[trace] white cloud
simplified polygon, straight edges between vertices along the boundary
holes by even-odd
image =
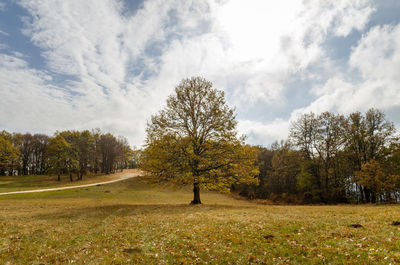
[[[46,83],[51,77],[42,72],[30,69],[25,61],[19,58],[6,55],[0,53],[0,78],[1,82],[0,97],[3,99],[0,108],[2,115],[1,123],[3,127],[11,128],[17,131],[23,131],[29,128],[36,130],[44,130],[47,132],[60,128],[64,128],[63,122],[67,123],[72,119],[71,112],[72,108],[68,103],[68,99],[62,90],[51,86]]]
[[[33,43],[42,49],[42,55],[50,71],[50,75],[30,68],[24,60],[0,54],[7,59],[0,70],[4,79],[1,83],[2,98],[7,98],[8,103],[1,106],[2,113],[8,114],[1,117],[0,123],[19,131],[46,128],[46,132],[64,129],[82,129],[98,127],[108,131],[127,136],[132,144],[141,145],[145,134],[145,125],[151,114],[157,111],[164,102],[166,97],[184,76],[180,75],[176,78],[160,75],[149,78],[142,77],[146,71],[154,75],[162,65],[157,64],[157,58],[145,50],[157,43],[168,43],[171,34],[190,32],[193,28],[204,28],[205,12],[210,7],[200,3],[153,1],[146,1],[140,9],[132,16],[122,14],[122,2],[106,1],[51,1],[27,1],[23,0],[19,3],[30,12],[32,18],[24,18],[25,23],[24,34],[30,38]],[[71,80],[63,84],[54,84],[50,77],[54,74],[71,75]],[[58,96],[57,100],[51,101],[52,97]],[[27,110],[23,112],[16,112],[17,109]],[[20,62],[17,66],[10,62]],[[40,113],[46,113],[42,119]],[[183,19],[186,23],[178,23]]]
[[[164,1],[160,0],[144,1],[143,6],[132,15],[124,14],[123,2],[107,0],[101,1],[38,1],[20,0],[21,5],[32,15],[32,20],[26,19],[24,32],[41,51],[49,70],[47,74],[29,68],[23,60],[15,57],[3,66],[1,74],[6,75],[8,81],[0,84],[7,88],[3,95],[18,105],[44,109],[25,96],[17,97],[26,90],[7,91],[16,84],[24,88],[27,81],[32,87],[29,93],[51,100],[53,93],[57,101],[45,105],[52,115],[40,122],[39,116],[29,116],[32,123],[27,122],[23,115],[9,113],[19,118],[1,118],[0,123],[13,123],[14,128],[41,128],[88,128],[99,127],[127,136],[132,144],[140,145],[143,139],[146,120],[164,105],[166,97],[183,77],[201,75],[214,82],[215,87],[226,90],[232,104],[240,111],[251,113],[253,107],[263,105],[267,111],[268,106],[280,104],[285,101],[285,93],[289,93],[286,82],[295,74],[306,80],[317,80],[322,82],[329,76],[329,80],[321,87],[315,89],[316,100],[305,108],[293,111],[293,115],[303,111],[333,109],[349,112],[354,101],[359,106],[365,105],[366,99],[380,87],[387,86],[396,75],[384,70],[372,71],[376,61],[383,67],[396,66],[396,56],[386,60],[375,57],[370,57],[371,65],[363,60],[377,44],[379,37],[385,37],[385,43],[397,43],[391,36],[395,28],[378,28],[377,38],[372,31],[362,39],[353,53],[349,64],[363,75],[362,89],[354,82],[337,73],[335,63],[328,55],[323,45],[329,36],[346,37],[354,30],[363,30],[374,10],[370,0],[313,1],[239,1],[186,1],[182,0]],[[240,120],[239,131],[248,133],[253,143],[265,143],[286,137],[289,122],[279,118],[272,122],[260,121],[263,117],[255,117],[250,120]],[[55,84],[49,79],[54,74],[71,75],[71,80],[64,84]],[[397,100],[393,90],[381,94],[380,103]],[[389,53],[391,44],[384,44],[381,55]],[[9,72],[12,60],[21,62]],[[320,73],[310,72],[311,67],[319,68]],[[351,100],[349,95],[356,95],[358,100]]]
[[[288,8],[290,1],[280,1],[272,4],[265,1],[256,1],[252,0],[244,2],[239,0],[231,0],[221,6],[216,10],[215,19],[214,30],[224,35],[228,44],[228,55],[236,61],[242,61],[265,60],[270,61],[274,59],[280,48],[280,38],[282,34],[292,29],[292,24],[301,8],[300,2],[291,2],[290,8]]]
[[[6,44],[2,43],[0,43],[0,50],[5,50],[9,48],[10,47]]]
[[[6,3],[0,3],[0,11],[4,11],[6,8]]]
[[[44,51],[42,55],[51,71],[60,74],[72,75],[78,81],[70,81],[66,86],[70,100],[66,102],[71,108],[70,112],[74,119],[67,119],[65,115],[59,115],[58,120],[62,121],[64,126],[58,124],[58,128],[91,128],[98,127],[127,136],[133,144],[140,145],[143,139],[146,119],[157,110],[157,105],[147,104],[152,101],[152,96],[159,96],[152,91],[160,88],[148,86],[140,79],[136,79],[128,72],[131,64],[135,64],[142,56],[147,44],[164,38],[163,19],[167,19],[167,13],[170,7],[162,1],[156,1],[146,2],[143,7],[132,17],[125,17],[120,14],[121,5],[113,1],[55,1],[51,2],[39,1],[22,1],[21,4],[34,16],[32,21],[26,20],[24,33],[38,46]],[[21,116],[19,122],[25,119]],[[52,124],[55,122],[47,121]]]
[[[309,106],[301,111],[310,111],[321,112],[327,110],[331,110],[346,113],[358,110],[366,110],[373,107],[383,109],[388,109],[393,107],[400,106],[400,77],[397,70],[400,69],[400,25],[397,26],[378,26],[373,28],[365,35],[362,38],[353,50],[349,61],[351,69],[358,71],[361,75],[361,80],[356,79],[352,80],[346,80],[346,76],[338,76],[330,78],[321,89],[317,90],[318,98]]]
[[[264,103],[273,104],[282,100],[286,88],[285,83],[292,74],[303,71],[312,64],[329,61],[322,47],[322,43],[330,32],[335,32],[343,27],[347,27],[347,34],[353,29],[362,29],[373,9],[368,6],[369,1],[342,1],[339,6],[332,2],[307,2],[303,6],[300,2],[284,1],[271,3],[263,1],[245,1],[233,0],[220,4],[210,3],[210,14],[211,30],[206,34],[188,38],[183,35],[183,40],[177,40],[171,44],[162,57],[163,64],[160,69],[160,76],[167,76],[175,79],[196,74],[202,74],[210,77],[217,84],[232,94],[233,104],[245,109],[254,104]]]
[[[346,75],[341,74],[331,77],[321,88],[314,90],[318,98],[308,106],[304,108],[296,110],[292,113],[292,120],[299,116],[298,115],[312,111],[318,113],[325,111],[333,111],[348,114],[355,111],[365,111],[371,108],[377,108],[385,110],[400,106],[400,77],[397,70],[400,69],[400,25],[392,26],[387,26],[382,27],[378,26],[371,29],[365,34],[353,49],[349,61],[349,67],[348,72],[357,71],[360,73],[360,78],[350,78]]]
[[[285,140],[288,136],[289,122],[282,119],[277,119],[268,123],[264,123],[256,121],[244,120],[240,120],[238,126],[238,130],[240,135],[244,134],[248,137],[247,141],[251,144],[271,143],[277,140]]]
[[[319,0],[305,0],[305,11],[303,15],[304,20],[311,25],[314,32],[312,32],[314,38],[322,38],[328,31],[332,31],[335,35],[344,37],[350,34],[354,30],[362,30],[368,21],[372,13],[376,10],[372,5],[374,4],[369,0],[327,0],[323,1]]]
[[[360,72],[364,80],[373,79],[381,79],[399,81],[400,79],[399,73],[400,65],[400,26],[391,26],[387,25],[385,26],[377,26],[373,28],[365,35],[362,38],[358,44],[354,49],[350,57],[350,65],[354,68],[360,71]]]

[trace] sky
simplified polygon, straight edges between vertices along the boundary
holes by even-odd
[[[165,106],[166,99],[183,78],[201,76],[212,82],[215,88],[225,91],[227,102],[235,110],[239,134],[246,134],[248,144],[267,146],[276,140],[287,139],[290,124],[304,113],[329,111],[346,115],[355,111],[365,112],[370,108],[378,108],[385,112],[388,119],[400,127],[400,0],[282,0],[278,1],[252,0],[147,0],[143,1],[129,0],[0,0],[0,128],[12,132],[44,133],[51,135],[57,130],[79,130],[99,128],[103,131],[127,137],[131,145],[141,147],[144,142],[146,125],[150,117]]]

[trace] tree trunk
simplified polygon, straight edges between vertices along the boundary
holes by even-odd
[[[72,173],[70,171],[69,175],[70,177],[70,182],[73,182]]]
[[[57,177],[57,181],[60,181],[60,173],[58,173]]]
[[[376,193],[374,192],[369,193],[371,194],[370,197],[371,195],[370,199],[371,203],[376,203]]]
[[[364,196],[363,187],[360,185],[356,185],[359,187],[360,199],[361,203],[364,203]]]
[[[191,202],[191,204],[201,204],[200,197],[200,190],[199,183],[195,182],[197,183],[194,183],[193,194],[194,192],[194,198]]]
[[[370,189],[364,187],[364,191],[366,202],[366,203],[370,203],[371,201],[371,194]]]

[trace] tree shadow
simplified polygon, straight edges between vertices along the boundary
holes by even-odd
[[[67,212],[66,209],[48,213],[40,213],[31,217],[35,219],[50,220],[70,219],[93,218],[104,219],[113,216],[123,217],[127,216],[148,215],[177,215],[185,213],[190,214],[201,212],[205,212],[222,210],[245,209],[249,208],[251,206],[241,206],[225,205],[213,204],[207,205],[173,204],[115,204],[111,205],[94,206],[77,208],[69,208]]]

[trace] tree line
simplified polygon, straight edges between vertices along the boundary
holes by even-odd
[[[387,120],[383,112],[372,108],[364,114],[357,111],[346,116],[329,112],[304,114],[291,124],[289,138],[284,141],[274,143],[269,148],[249,145],[237,135],[237,123],[234,111],[226,104],[224,92],[213,88],[212,83],[201,77],[193,77],[182,80],[173,94],[168,97],[165,108],[153,116],[147,125],[145,146],[142,150],[133,152],[125,138],[102,133],[98,130],[88,131],[66,131],[58,132],[52,137],[40,134],[11,134],[5,131],[0,133],[0,174],[36,174],[53,173],[57,175],[68,174],[72,182],[74,173],[80,180],[87,171],[108,173],[137,164],[148,173],[144,176],[152,183],[171,183],[177,185],[193,185],[193,197],[192,204],[200,204],[200,189],[228,192],[233,191],[248,197],[295,203],[357,203],[400,202],[400,142],[393,123]]]
[[[260,173],[257,177],[260,182],[256,185],[242,185],[234,187],[240,194],[252,198],[271,199],[275,201],[298,203],[361,203],[394,202],[400,201],[400,143],[393,123],[387,120],[383,112],[376,109],[371,109],[364,114],[356,111],[347,116],[327,112],[317,115],[313,113],[305,114],[291,124],[289,137],[286,141],[276,142],[269,148],[258,147],[258,164]]]
[[[89,172],[97,173],[99,172],[107,174],[115,171],[134,166],[133,156],[134,152],[130,147],[126,138],[121,136],[116,137],[110,133],[103,133],[97,129],[90,131],[86,130],[82,131],[65,131],[57,132],[51,137],[44,134],[16,133],[10,133],[4,130],[0,134],[0,175],[31,175],[56,174],[59,181],[62,174],[67,174],[72,182],[74,174],[77,180],[81,180],[84,175]]]
[[[146,143],[138,158],[140,168],[148,172],[147,176],[150,182],[162,183],[166,182],[178,185],[193,185],[193,204],[201,203],[199,188],[227,192],[234,191],[249,198],[256,198],[293,203],[357,203],[400,202],[400,142],[393,123],[387,120],[383,112],[372,108],[364,114],[357,111],[346,116],[329,112],[319,114],[309,113],[301,116],[291,124],[289,137],[286,141],[276,142],[268,148],[264,147],[247,145],[242,138],[238,138],[234,111],[226,104],[224,92],[212,87],[212,83],[201,77],[184,78],[172,94],[168,97],[165,108],[153,116],[147,127]]]

